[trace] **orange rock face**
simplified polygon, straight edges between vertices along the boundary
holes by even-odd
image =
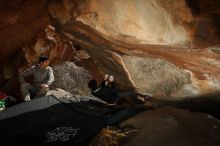
[[[10,57],[18,51],[24,46],[28,44],[31,44],[38,33],[49,24],[51,23],[51,21],[48,14],[47,13],[46,2],[43,0],[30,1],[26,0],[19,1],[15,0],[10,1],[4,0],[0,2],[0,12],[1,16],[0,21],[1,32],[0,37],[0,48],[1,58],[0,60],[5,59],[8,57]]]
[[[217,92],[220,90],[219,61],[220,21],[220,5],[218,1],[213,1],[203,0],[199,1],[183,0],[178,1],[174,0],[167,1],[159,0],[142,0],[138,1],[126,0],[119,1],[115,0],[108,1],[102,0],[81,1],[71,0],[54,1],[40,0],[33,1],[21,0],[22,1],[13,0],[9,2],[4,0],[0,2],[1,10],[1,28],[0,41],[1,65],[3,66],[7,63],[3,60],[13,56],[19,60],[9,63],[11,67],[21,68],[25,61],[30,64],[36,62],[37,57],[42,53],[49,55],[54,63],[67,60],[74,61],[77,57],[86,55],[75,50],[74,45],[79,46],[87,51],[95,64],[94,68],[90,66],[90,70],[99,70],[103,76],[106,73],[113,74],[117,82],[125,88],[136,88],[138,92],[145,94],[151,94],[157,96],[171,96],[175,97],[196,96],[209,93]],[[54,26],[48,29],[48,25]]]

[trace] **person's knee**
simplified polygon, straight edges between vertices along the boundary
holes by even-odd
[[[38,95],[46,95],[46,94],[49,89],[50,88],[46,88],[42,87],[42,89],[41,87],[37,94]]]
[[[44,87],[40,89],[40,92],[45,93],[50,89],[48,88],[44,88]]]

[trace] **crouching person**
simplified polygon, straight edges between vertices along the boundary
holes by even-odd
[[[125,90],[119,90],[119,89],[115,81],[114,82],[114,77],[115,76],[106,74],[104,78],[104,79],[98,87],[97,82],[98,81],[94,80],[89,81],[88,86],[91,90],[92,95],[93,95],[107,102],[112,104],[113,103],[117,104],[121,99],[131,99],[141,101],[139,102],[144,103],[146,99],[146,96],[141,96],[136,93],[135,90],[131,89]]]
[[[21,85],[21,93],[24,100],[25,101],[27,101],[37,97],[40,97],[46,95],[47,91],[49,90],[49,86],[53,83],[54,79],[54,76],[52,68],[49,65],[49,58],[46,56],[41,55],[39,58],[39,61],[37,65],[32,66],[26,70],[22,73],[21,73],[19,78]],[[25,81],[25,77],[30,76],[30,74],[33,78],[32,84]],[[31,95],[33,96],[35,97],[31,97]]]
[[[92,95],[93,95],[109,103],[114,103],[117,99],[118,98],[117,95],[118,89],[115,82],[114,81],[114,77],[111,75],[106,74],[104,78],[104,79],[98,87],[97,82],[98,81],[94,80],[89,81],[88,86],[91,90]]]

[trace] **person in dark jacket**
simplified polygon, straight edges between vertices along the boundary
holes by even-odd
[[[98,87],[97,82],[97,81],[93,79],[88,84],[89,87],[92,91],[92,95],[93,95],[109,103],[117,103],[120,99],[124,98],[128,98],[135,99],[142,102],[146,102],[145,101],[144,97],[140,97],[134,90],[119,90],[119,89],[115,81],[114,82],[114,77],[115,76],[106,74],[104,78],[104,79]]]
[[[118,97],[117,95],[118,89],[115,82],[114,81],[114,76],[106,74],[103,81],[102,81],[98,87],[97,82],[96,80],[91,80],[88,84],[89,88],[92,90],[92,94],[97,97],[109,103],[114,103]]]

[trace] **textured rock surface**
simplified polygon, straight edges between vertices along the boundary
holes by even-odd
[[[172,20],[172,15],[165,9],[161,5],[160,1],[150,0],[149,1],[143,0],[136,1],[128,0],[123,0],[117,1],[115,0],[107,2],[103,0],[92,1],[88,6],[89,8],[88,12],[77,17],[77,20],[81,21],[85,24],[91,26],[100,32],[108,36],[116,39],[121,38],[120,37],[126,41],[127,36],[130,43],[129,38],[139,41],[143,43],[154,44],[159,44],[182,45],[188,45],[188,40],[187,33],[183,26],[176,26]],[[186,15],[190,15],[190,10],[187,8]]]
[[[220,91],[220,65],[219,58],[220,51],[219,47],[220,37],[220,2],[216,0],[166,0],[112,0],[108,1],[104,0],[9,0],[0,0],[0,51],[1,55],[0,62],[0,90],[6,91],[11,95],[16,96],[20,92],[13,89],[19,89],[17,81],[18,74],[28,66],[36,62],[39,55],[43,53],[50,56],[53,66],[63,61],[72,61],[89,69],[94,77],[101,81],[103,74],[108,73],[114,75],[116,81],[124,88],[136,88],[138,92],[145,94],[151,94],[158,97],[173,99],[181,99],[185,97],[199,96],[205,94],[209,95]],[[172,108],[162,108],[152,111],[147,111],[136,116],[122,123],[121,126],[127,126],[139,130],[128,138],[123,144],[128,145],[136,144],[143,145],[202,145],[219,145],[220,141],[219,136],[219,121],[206,114],[196,113],[192,113],[188,111]],[[53,93],[61,92],[61,90],[55,90]],[[209,106],[212,107],[214,103],[209,102]],[[82,59],[87,59],[84,61],[79,61]],[[219,99],[219,95],[214,97]],[[193,108],[197,106],[191,104]]]
[[[87,84],[91,78],[88,71],[81,67],[76,66],[73,62],[64,62],[64,63],[57,65],[53,67],[54,75],[56,79],[52,85],[51,88],[60,88],[64,90],[73,94],[77,94],[83,96],[87,96],[91,95],[91,92]]]
[[[31,64],[35,63],[37,56],[42,53],[49,55],[52,59],[54,64],[60,61],[73,61],[77,60],[76,56],[81,53],[76,51],[74,45],[80,46],[88,52],[91,60],[97,64],[94,68],[90,67],[95,73],[100,74],[96,69],[100,70],[102,75],[107,72],[114,75],[117,81],[125,88],[131,87],[139,89],[141,87],[140,93],[149,92],[154,95],[165,95],[169,94],[176,97],[198,95],[216,92],[220,91],[219,60],[219,55],[216,46],[219,45],[220,36],[219,21],[220,21],[219,2],[204,0],[200,1],[184,0],[177,1],[173,0],[166,1],[160,0],[151,0],[147,1],[143,0],[136,1],[128,0],[113,0],[109,1],[99,0],[82,1],[72,0],[59,0],[55,1],[47,0],[38,0],[34,1],[20,0],[15,0],[9,1],[4,0],[0,2],[1,11],[0,27],[2,31],[0,35],[0,52],[2,55],[0,62],[2,69],[15,75],[26,67],[27,63]],[[129,60],[143,64],[147,63],[144,58],[141,62],[138,58],[142,57],[147,59],[152,58],[150,62],[154,62],[155,59],[159,59],[166,64],[172,64],[173,68],[178,72],[188,72],[186,78],[181,75],[176,75],[172,78],[167,78],[169,82],[160,84],[156,79],[161,77],[159,74],[152,76],[152,80],[148,81],[145,79],[149,74],[146,70],[140,71],[142,75],[136,76],[136,72],[137,68],[132,67],[130,62],[125,57],[129,55]],[[1,72],[0,79],[1,84],[11,84],[12,81]],[[147,88],[152,85],[159,87],[157,92]],[[6,62],[10,57],[15,60]],[[163,88],[169,83],[168,90]],[[12,68],[20,68],[20,70],[15,70]],[[51,29],[48,25],[55,26]],[[170,71],[164,70],[168,74]],[[28,62],[24,64],[25,59]],[[148,87],[142,87],[146,84]],[[173,76],[172,72],[169,76]],[[166,79],[161,80],[166,82]]]
[[[148,85],[148,84],[152,85],[158,82],[155,80],[151,80],[151,82],[144,80],[148,73],[142,70],[142,76],[138,79],[135,75],[137,68],[132,67],[130,62],[125,60],[126,56],[135,63],[136,61],[142,64],[146,64],[145,59],[139,60],[140,57],[145,58],[149,58],[153,59],[149,62],[152,62],[156,59],[161,59],[161,62],[164,62],[168,64],[172,64],[177,67],[174,67],[177,72],[186,72],[187,76],[177,76],[176,80],[181,83],[186,83],[184,84],[171,84],[169,89],[175,89],[170,92],[174,96],[197,96],[203,94],[211,93],[219,91],[219,70],[218,55],[209,49],[197,50],[192,49],[188,49],[181,47],[168,46],[162,45],[148,45],[150,44],[142,45],[124,43],[109,39],[101,35],[96,31],[89,27],[81,23],[77,22],[70,22],[72,23],[67,23],[64,27],[65,34],[70,38],[76,43],[80,43],[89,53],[93,57],[97,64],[99,69],[105,72],[111,73],[115,76],[116,80],[124,86],[128,86],[138,88],[144,84]],[[159,95],[165,95],[167,92],[160,92]],[[154,78],[163,78],[163,76],[158,75]],[[141,78],[142,82],[138,82]],[[190,77],[190,81],[186,81],[189,79]]]
[[[18,51],[23,47],[26,45],[31,44],[34,40],[37,34],[43,30],[47,25],[51,23],[51,21],[47,12],[47,8],[46,1],[44,0],[29,1],[27,0],[14,0],[10,1],[4,0],[0,2],[0,15],[1,13],[0,24],[1,31],[0,38],[0,53],[2,54],[0,60],[4,59],[8,57],[12,57]]]
[[[137,145],[150,145],[148,146],[156,145],[161,146],[165,145],[174,146],[185,146],[183,145],[191,146],[198,145],[205,146],[209,145],[218,146],[220,142],[219,133],[220,135],[220,124],[218,120],[207,114],[197,113],[193,113],[182,109],[168,108],[163,108],[152,111],[148,111],[141,113],[136,116],[129,119],[120,124],[122,128],[126,128],[135,129],[136,131],[130,133],[129,135],[120,145],[126,146]]]
[[[159,59],[143,57],[127,56],[123,56],[123,59],[127,69],[130,74],[130,77],[133,82],[134,85],[140,93],[149,93],[153,95],[169,95],[177,90],[185,84],[190,82],[190,74],[188,74],[182,70],[179,69],[175,66],[166,61]]]

